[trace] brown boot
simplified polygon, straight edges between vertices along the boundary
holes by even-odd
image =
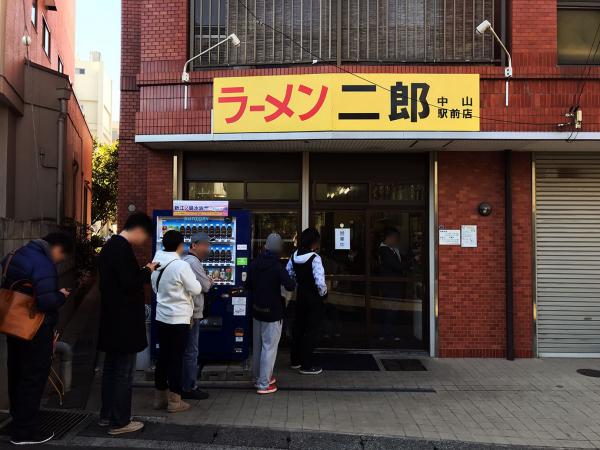
[[[158,390],[156,390],[153,404],[153,408],[156,410],[162,410],[167,409],[168,405],[168,391],[166,390],[162,391]]]
[[[180,395],[173,392],[168,392],[168,403],[167,410],[169,413],[173,413],[182,412],[190,409],[190,405],[182,400]]]

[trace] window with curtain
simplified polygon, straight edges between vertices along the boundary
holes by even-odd
[[[494,24],[499,16],[499,0],[192,0],[194,24],[193,55],[199,54],[233,32],[242,40],[239,47],[224,45],[197,59],[196,66],[312,63],[314,59],[332,62],[340,60],[346,62],[416,63],[447,62],[495,62],[498,56],[491,34],[480,36],[473,29],[486,18]],[[272,30],[280,30],[285,36]]]
[[[562,0],[558,3],[557,26],[557,38],[558,60],[559,64],[591,64],[596,65],[600,64],[600,53],[598,49],[600,42],[600,1],[576,1]]]

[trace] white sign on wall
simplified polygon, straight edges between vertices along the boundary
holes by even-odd
[[[457,246],[461,246],[461,231],[459,230],[439,229],[439,245],[452,246],[452,245]]]
[[[335,250],[350,250],[350,236],[351,230],[347,228],[335,228]]]
[[[477,248],[477,225],[461,225],[461,246],[468,248]]]

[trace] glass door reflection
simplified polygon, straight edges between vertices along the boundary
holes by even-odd
[[[365,213],[361,211],[320,211],[313,214],[313,223],[315,227],[321,234],[321,244],[320,253],[325,270],[329,293],[325,306],[326,315],[323,325],[323,332],[320,346],[331,348],[366,348],[366,287],[365,283],[366,259],[365,249],[366,237],[366,226]],[[350,250],[336,249],[335,228],[344,228],[350,231]]]
[[[426,294],[424,250],[424,214],[420,212],[395,211],[375,211],[370,213],[369,224],[370,272],[368,289],[369,293],[369,322],[368,326],[371,347],[406,349],[422,349],[425,345],[423,324]]]

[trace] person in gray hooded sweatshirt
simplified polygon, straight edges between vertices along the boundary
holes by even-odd
[[[183,386],[182,398],[193,400],[203,400],[209,397],[208,393],[200,390],[196,384],[198,373],[199,338],[200,324],[203,317],[204,303],[204,294],[208,293],[212,286],[213,282],[206,272],[203,266],[202,261],[206,259],[209,253],[210,247],[210,238],[207,233],[200,232],[192,235],[190,248],[188,254],[181,258],[189,264],[197,280],[202,286],[202,291],[200,294],[193,296],[194,306],[192,322],[187,345],[184,355],[183,370],[182,378]]]
[[[250,265],[245,285],[252,295],[253,311],[253,370],[258,394],[270,394],[277,391],[276,381],[272,374],[276,358],[279,341],[281,336],[284,311],[284,300],[282,296],[282,288],[288,291],[294,290],[295,284],[281,263],[279,258],[282,250],[282,240],[279,234],[272,233],[267,238],[264,252],[257,257]]]

